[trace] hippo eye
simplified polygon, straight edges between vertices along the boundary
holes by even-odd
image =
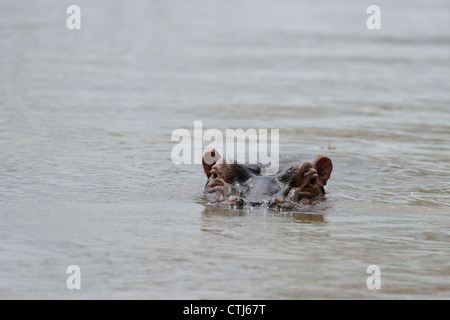
[[[212,174],[213,178],[216,179],[217,178],[217,174]]]
[[[316,183],[317,179],[316,178],[312,178],[310,181],[310,184],[314,185]]]
[[[309,175],[310,171],[308,170],[303,173],[303,177],[305,178]]]

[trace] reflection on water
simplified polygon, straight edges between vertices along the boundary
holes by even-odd
[[[288,222],[299,223],[314,223],[319,224],[327,222],[324,218],[324,213],[312,212],[287,212],[283,213],[269,210],[259,209],[260,208],[243,210],[241,209],[229,209],[218,207],[206,207],[203,211],[204,222],[211,221],[213,226],[214,225],[227,218],[240,217],[247,215],[257,215],[279,217],[284,219]]]

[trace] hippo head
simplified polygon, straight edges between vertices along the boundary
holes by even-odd
[[[314,199],[325,194],[324,187],[330,178],[333,169],[333,165],[331,159],[325,156],[318,157],[313,163],[305,162],[300,165],[291,167],[281,171],[276,176],[261,176],[261,171],[259,167],[253,166],[247,166],[233,162],[221,157],[217,151],[213,150],[205,153],[202,163],[204,171],[208,179],[205,186],[205,194],[211,202],[226,203],[230,204],[241,205],[247,202],[247,198],[252,198],[251,204],[261,205],[265,203],[270,207],[278,207],[289,208],[299,203],[306,204],[310,203]],[[254,202],[255,194],[258,201]],[[257,197],[258,193],[261,197]]]

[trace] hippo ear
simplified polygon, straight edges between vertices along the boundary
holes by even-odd
[[[212,168],[221,157],[221,156],[217,151],[213,149],[213,150],[206,151],[202,159],[202,163],[204,171],[208,179],[211,175],[211,172],[210,172]]]
[[[329,157],[323,156],[319,156],[314,162],[314,166],[316,169],[318,173],[319,177],[322,181],[325,186],[331,175],[333,169],[333,165],[331,160]]]

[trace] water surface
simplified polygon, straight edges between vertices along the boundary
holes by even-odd
[[[0,299],[54,298],[248,299],[361,298],[366,299],[450,298],[450,148],[450,31],[448,27],[450,8],[448,1],[378,1],[382,11],[382,30],[370,31],[366,27],[368,1],[282,1],[132,1],[77,1],[82,10],[82,30],[70,31],[66,28],[66,5],[49,0],[26,6],[16,1],[2,0],[0,16]],[[280,128],[280,151],[289,162],[312,161],[322,153],[334,160],[334,172],[327,186],[327,200],[298,212],[274,212],[266,210],[238,210],[209,207],[199,198],[205,179],[200,165],[173,165],[170,156],[174,143],[169,140],[175,128],[193,129],[194,121],[203,121],[204,128]],[[68,290],[66,268],[74,263],[82,269],[82,290]],[[382,285],[381,290],[369,290],[366,285],[368,265],[380,266]]]

